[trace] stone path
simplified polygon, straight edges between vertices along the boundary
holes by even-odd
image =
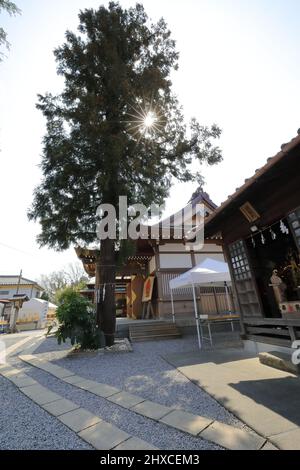
[[[190,380],[203,389],[250,427],[280,449],[285,450],[300,450],[300,409],[299,405],[300,389],[300,381],[298,377],[290,373],[278,370],[261,364],[257,356],[238,349],[225,349],[212,351],[203,351],[199,354],[173,354],[163,357],[167,361]],[[202,436],[209,440],[209,431]],[[273,447],[269,444],[266,448]]]
[[[118,389],[114,387],[81,377],[66,369],[33,355],[21,355],[20,360],[51,374],[60,380],[98,396],[140,415],[189,434],[212,442],[224,448],[232,450],[258,450],[266,447],[266,439],[255,433],[251,433],[245,430],[236,428],[217,421],[159,404]],[[119,445],[124,450],[126,445],[135,445],[140,448],[148,443],[129,437],[125,441],[124,432],[113,426],[115,436],[124,437],[123,442],[116,444],[114,440],[108,443],[111,425],[107,423],[103,424],[96,422],[79,432],[76,417],[79,413],[78,409],[61,415],[65,421],[66,425],[73,426],[73,430],[81,437],[94,446]]]
[[[7,358],[11,355],[15,353],[20,349],[24,350],[24,346],[25,344],[33,341],[36,342],[40,340],[42,338],[44,338],[44,333],[36,335],[33,339],[31,335],[27,335],[23,334],[19,336],[23,339],[21,339],[13,344],[7,347],[5,353]]]
[[[31,378],[18,369],[16,369],[7,364],[0,366],[0,374],[12,382],[20,391],[45,410],[51,414],[77,434],[82,439],[93,446],[96,450],[133,450],[137,449],[150,450],[156,450],[153,446],[142,440],[132,436],[121,430],[85,409],[80,407],[71,401],[64,398],[41,385],[35,380]],[[51,370],[51,364],[45,364],[47,371]],[[58,376],[64,375],[61,370]],[[66,377],[68,375],[66,370]]]

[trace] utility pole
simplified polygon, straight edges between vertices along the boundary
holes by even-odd
[[[15,304],[15,302],[14,302],[11,309],[10,322],[10,331],[11,333],[15,333],[16,331],[16,324],[20,306],[19,307],[19,303]],[[19,292],[19,290],[21,281],[22,273],[22,268],[20,271],[17,287],[16,296]]]

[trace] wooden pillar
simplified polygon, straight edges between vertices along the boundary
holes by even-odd
[[[194,250],[191,247],[190,251],[191,257],[191,261],[192,267],[195,267],[196,265],[196,258]]]
[[[296,331],[294,327],[293,326],[289,326],[288,329],[291,339],[292,342],[298,339]]]
[[[155,256],[156,269],[157,287],[158,296],[157,303],[157,310],[158,318],[161,318],[163,312],[162,311],[163,290],[162,287],[162,275],[160,271],[160,263],[159,246],[159,242],[157,242],[154,248]]]
[[[214,298],[216,309],[216,313],[219,314],[220,314],[219,306],[218,303],[216,290],[214,285],[213,287],[213,292]]]
[[[97,306],[99,293],[100,287],[100,259],[98,255],[95,260],[95,287],[94,298],[94,302]]]
[[[232,267],[232,264],[228,246],[224,244],[223,243],[223,248],[224,258],[227,263],[229,267],[230,275],[232,282],[232,294],[233,304],[236,312],[237,310],[237,313],[238,311],[241,330],[241,334],[244,335],[246,334],[246,330],[243,317],[243,313],[241,307],[239,298],[236,285],[235,283],[235,279]]]
[[[132,318],[132,305],[131,288],[131,281],[129,282],[127,282],[126,289],[126,304],[127,314],[127,318]]]

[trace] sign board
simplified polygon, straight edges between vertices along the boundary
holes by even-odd
[[[144,283],[143,290],[142,302],[147,302],[151,301],[153,292],[153,289],[155,277],[153,276],[149,276],[145,281]]]
[[[260,218],[260,216],[253,206],[249,203],[251,202],[247,202],[241,206],[240,209],[240,210],[248,221],[251,223],[254,222]]]

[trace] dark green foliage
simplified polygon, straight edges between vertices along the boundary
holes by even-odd
[[[72,244],[95,242],[96,209],[100,203],[111,203],[118,206],[118,195],[127,195],[129,205],[138,202],[148,206],[153,203],[161,204],[168,194],[173,178],[183,181],[194,181],[200,178],[199,173],[191,171],[190,163],[193,159],[211,164],[221,161],[221,151],[212,144],[212,140],[219,137],[221,132],[217,126],[203,127],[196,120],[192,120],[190,128],[186,127],[181,108],[171,89],[170,73],[177,68],[178,54],[165,21],[161,19],[157,24],[151,24],[141,4],[124,11],[118,3],[110,3],[108,8],[90,9],[80,13],[79,35],[66,31],[66,42],[55,51],[59,74],[65,78],[65,90],[58,96],[47,94],[39,97],[38,107],[43,113],[47,122],[47,131],[44,141],[43,159],[41,166],[44,177],[36,191],[29,217],[40,222],[42,230],[38,238],[41,245],[46,245],[59,250],[68,248]],[[159,126],[148,136],[137,132],[135,121],[142,110],[154,109],[159,117]]]
[[[128,206],[140,202],[148,207],[152,204],[162,205],[174,180],[203,182],[200,173],[192,169],[192,162],[215,164],[221,160],[221,150],[212,143],[222,133],[216,125],[209,127],[201,126],[194,118],[187,127],[179,103],[171,88],[171,73],[178,68],[178,53],[165,21],[161,19],[155,24],[151,23],[141,3],[129,9],[123,9],[118,3],[110,2],[108,7],[101,6],[98,10],[88,9],[80,12],[78,34],[67,30],[65,43],[55,51],[58,72],[65,80],[64,91],[56,96],[49,93],[39,96],[38,107],[46,119],[47,131],[43,141],[43,156],[41,165],[43,179],[35,191],[33,204],[29,212],[29,219],[39,222],[42,228],[37,241],[57,250],[64,250],[73,245],[85,245],[96,242],[97,208],[101,203],[111,203],[118,209],[119,195],[128,196]],[[116,266],[130,249],[129,244],[106,240],[101,242],[97,271],[99,284],[107,287],[105,297],[102,291],[98,305],[98,321],[109,345],[113,343],[115,323],[115,308],[114,289]],[[154,127],[144,132],[141,116],[153,112],[157,118]]]
[[[89,301],[83,297],[75,290],[71,288],[66,288],[60,297],[60,304],[57,309],[56,314],[59,323],[59,327],[56,336],[59,344],[67,341],[65,340],[70,339],[72,345],[79,345],[83,349],[98,349],[100,346],[100,336],[96,325],[95,312],[93,311],[93,307]]]
[[[9,0],[0,0],[0,13],[1,13],[3,9],[5,11],[11,15],[15,15],[21,13],[21,12],[15,4]],[[7,35],[4,29],[0,26],[0,47],[3,43],[8,50],[10,45],[7,39]],[[3,53],[0,52],[0,62],[1,62],[3,54]]]

